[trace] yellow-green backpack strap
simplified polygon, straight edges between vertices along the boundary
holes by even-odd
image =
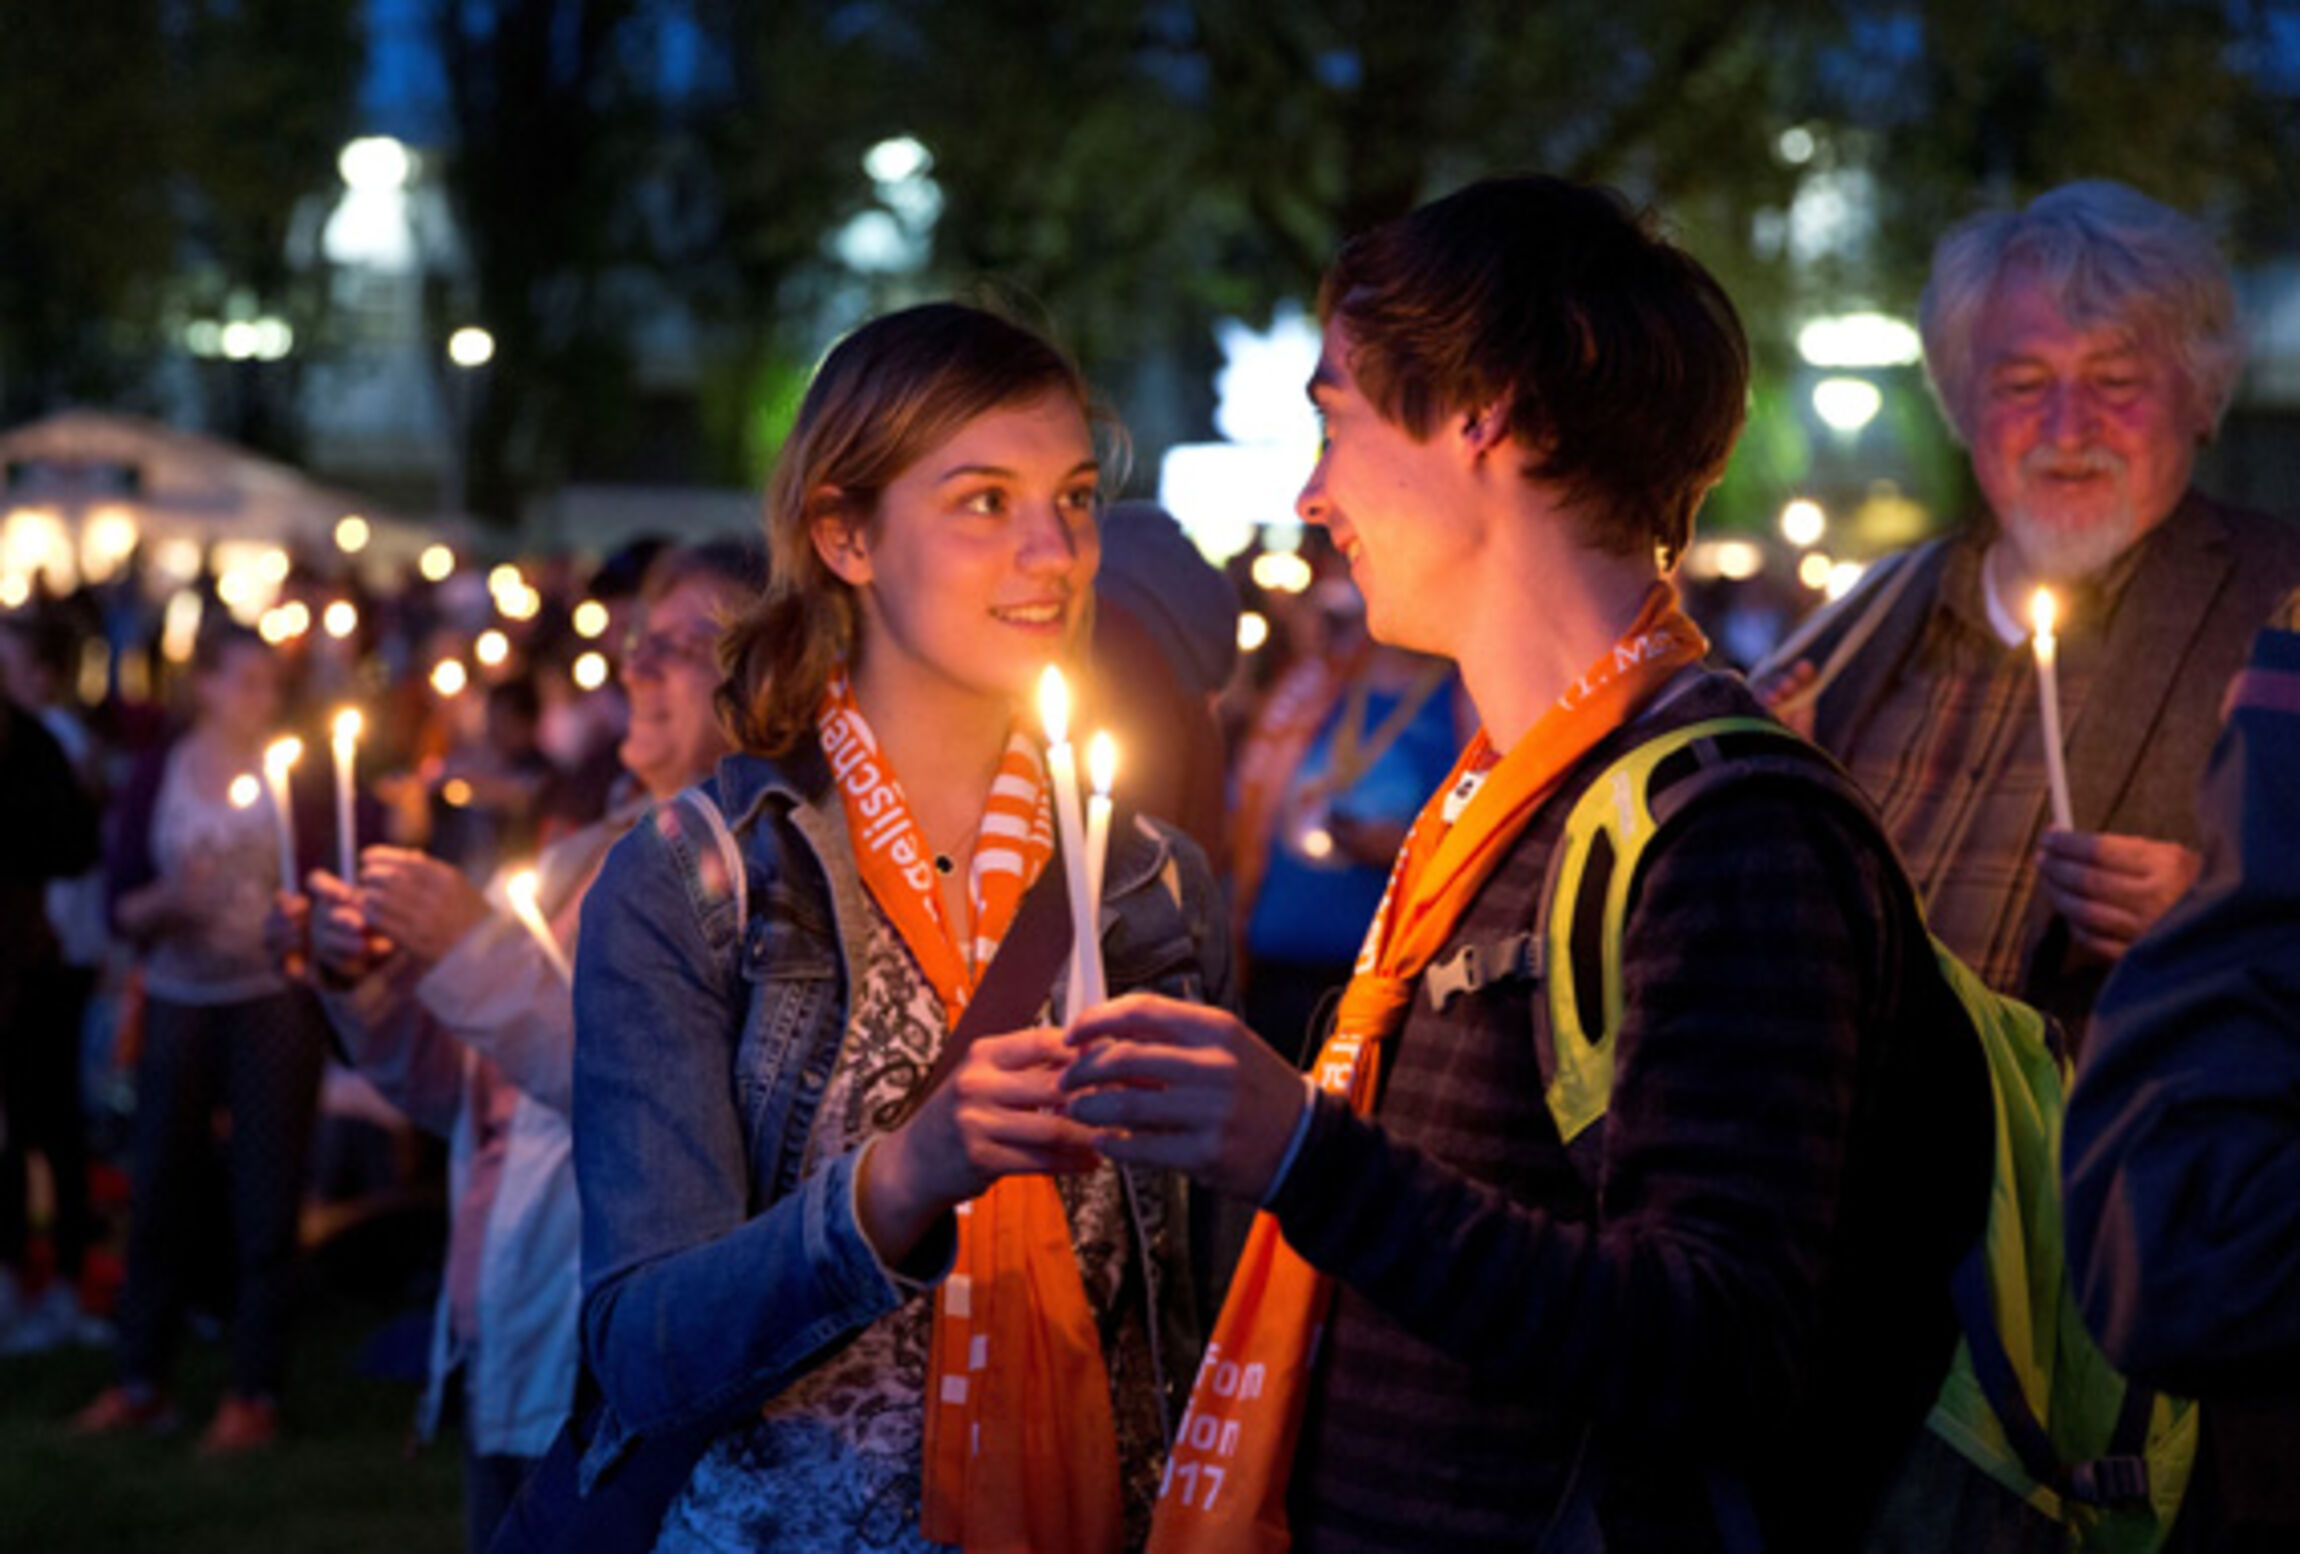
[[[1686,751],[1695,770],[1715,767],[1729,758],[1728,746],[1751,738],[1795,749],[1788,758],[1810,764],[1819,754],[1771,719],[1726,716],[1686,725],[1644,741],[1608,765],[1576,800],[1552,853],[1539,909],[1537,938],[1543,949],[1551,1032],[1544,1098],[1563,1141],[1569,1145],[1608,1110],[1614,1070],[1614,1039],[1625,1004],[1621,953],[1629,903],[1642,851],[1682,800],[1674,783],[1658,815],[1655,808],[1654,774],[1666,763]]]

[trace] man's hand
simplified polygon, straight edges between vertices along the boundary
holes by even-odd
[[[1808,740],[1813,738],[1818,670],[1809,660],[1801,659],[1752,685],[1752,691],[1771,713],[1786,726]]]
[[[359,885],[368,925],[426,964],[437,961],[490,914],[486,899],[455,867],[428,855],[402,848],[378,845],[362,850]]]
[[[391,940],[374,933],[356,891],[327,871],[314,869],[305,879],[310,895],[305,900],[310,955],[322,980],[333,987],[348,987],[365,978],[396,949]]]
[[[963,1060],[900,1127],[874,1141],[862,1163],[856,1208],[861,1228],[883,1261],[894,1265],[907,1257],[943,1213],[978,1196],[1005,1175],[1089,1171],[1100,1164],[1089,1129],[1063,1116],[1059,1077],[1072,1058],[1058,1031],[1041,1028],[974,1040]]]
[[[1302,1075],[1242,1023],[1222,1010],[1146,994],[1131,994],[1087,1011],[1066,1038],[1079,1053],[1061,1079],[1073,1120],[1100,1130],[1095,1144],[1112,1160],[1174,1169],[1230,1196],[1257,1203],[1265,1197],[1310,1097]]]
[[[2045,833],[2037,858],[2047,902],[2068,922],[2076,945],[2106,960],[2115,961],[2186,893],[2201,871],[2201,855],[2179,844],[2135,836],[2051,829]]]

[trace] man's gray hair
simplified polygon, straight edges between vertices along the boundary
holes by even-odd
[[[1976,402],[1979,330],[1995,293],[2016,273],[2039,278],[2069,320],[2081,327],[2118,326],[2131,330],[2143,349],[2167,353],[2182,367],[2216,431],[2242,368],[2244,345],[2230,275],[2209,233],[2190,218],[2118,182],[2086,179],[2042,194],[2023,210],[1988,212],[1956,225],[1939,242],[1919,311],[1926,367],[1933,390],[1960,441],[1969,441]]]

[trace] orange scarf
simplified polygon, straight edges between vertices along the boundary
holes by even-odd
[[[1098,1329],[1079,1274],[1067,1215],[1051,1178],[1007,1177],[958,1212],[957,1261],[937,1294],[925,1410],[923,1534],[979,1554],[1110,1554],[1120,1545],[1122,1517],[1115,1427]],[[1036,749],[1019,729],[1011,734],[988,798],[968,873],[974,932],[964,944],[941,906],[931,854],[897,781],[842,675],[830,685],[817,720],[822,746],[842,795],[858,872],[943,1001],[948,1025],[955,1024],[1054,845],[1043,769]]]
[[[1540,805],[1590,750],[1639,711],[1679,669],[1700,659],[1708,646],[1665,581],[1650,590],[1632,627],[1499,762],[1482,729],[1408,834],[1313,1076],[1322,1090],[1347,1097],[1361,1116],[1372,1111],[1383,1043],[1402,1026],[1419,978]],[[1265,1212],[1253,1224],[1164,1475],[1150,1545],[1151,1554],[1276,1554],[1289,1546],[1286,1486],[1319,1335],[1330,1303],[1331,1283],[1286,1246],[1274,1218]],[[1445,800],[1465,776],[1491,766],[1482,784],[1450,827],[1444,817]]]

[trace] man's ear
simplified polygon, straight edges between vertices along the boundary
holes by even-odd
[[[818,556],[833,574],[854,587],[873,581],[873,573],[867,545],[866,526],[849,511],[839,492],[825,486],[809,499],[809,535]]]
[[[1462,417],[1462,434],[1465,445],[1472,454],[1481,457],[1494,452],[1511,434],[1508,401],[1496,400],[1470,410]]]

